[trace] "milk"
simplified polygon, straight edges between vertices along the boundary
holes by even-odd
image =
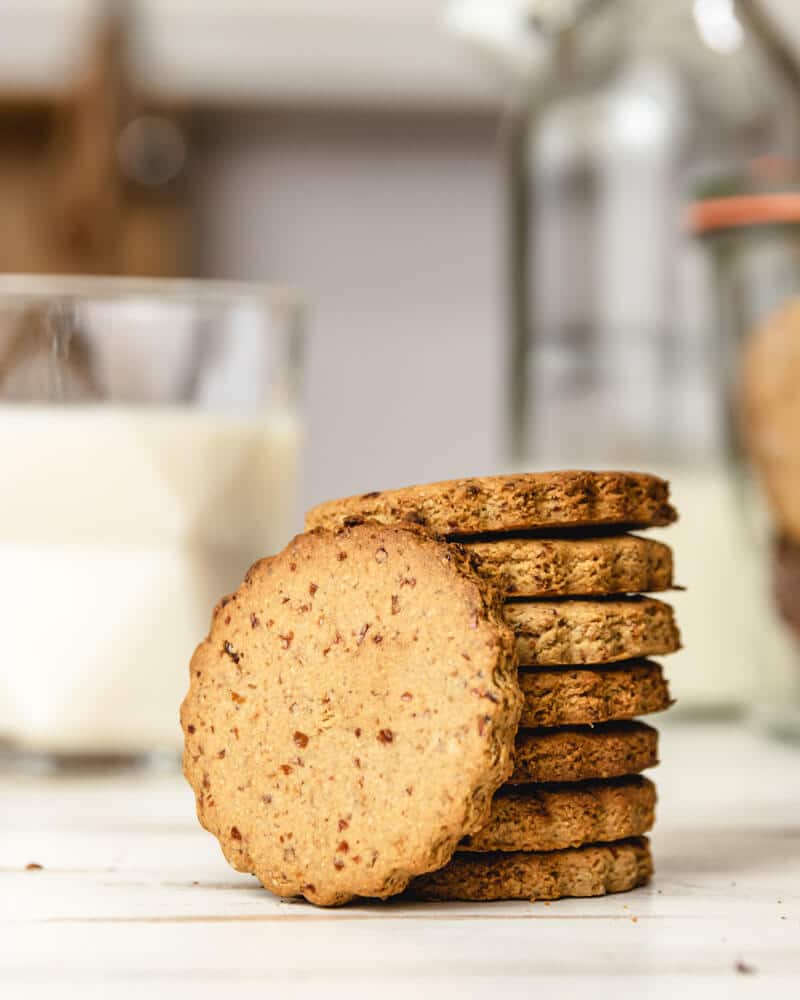
[[[25,748],[69,753],[167,750],[179,747],[178,706],[188,684],[188,662],[194,648],[207,632],[211,610],[221,595],[235,588],[253,560],[282,548],[291,532],[299,430],[289,413],[269,413],[253,416],[227,416],[186,408],[61,407],[0,405],[0,454],[2,461],[0,500],[0,606],[3,610],[3,654],[0,664],[0,735]]]
[[[758,649],[768,594],[748,526],[742,498],[735,490],[730,471],[722,464],[710,463],[704,466],[663,468],[655,470],[670,480],[671,498],[679,513],[679,520],[668,528],[646,531],[647,536],[659,538],[674,549],[675,581],[687,589],[658,596],[673,604],[685,648],[663,660],[678,710],[704,714],[733,714],[751,705],[762,665]]]

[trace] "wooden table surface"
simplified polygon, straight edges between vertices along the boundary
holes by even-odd
[[[767,741],[742,728],[676,723],[662,727],[659,821],[653,839],[657,875],[651,886],[630,894],[553,903],[439,904],[371,904],[324,911],[299,902],[281,902],[226,865],[214,841],[196,825],[190,791],[176,773],[144,773],[87,778],[0,774],[0,996],[9,1000],[28,997],[236,998],[245,996],[420,997],[562,996],[662,998],[677,997],[800,996],[800,750]]]

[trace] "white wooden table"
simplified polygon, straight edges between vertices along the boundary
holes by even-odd
[[[0,996],[6,1000],[29,997],[236,998],[242,996],[424,997],[563,996],[660,998],[677,997],[800,996],[800,751],[760,740],[746,730],[679,723],[662,729],[659,822],[653,840],[658,875],[650,887],[629,894],[548,904],[371,904],[326,911],[301,903],[279,901],[227,867],[213,840],[196,825],[190,793],[176,774],[143,774],[89,779],[0,776]]]

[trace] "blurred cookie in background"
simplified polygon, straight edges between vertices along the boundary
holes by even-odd
[[[756,329],[745,348],[742,370],[742,418],[745,443],[762,476],[776,528],[794,542],[800,545],[800,298],[793,298]]]

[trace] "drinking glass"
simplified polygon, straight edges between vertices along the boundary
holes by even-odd
[[[178,713],[193,648],[205,635],[215,601],[238,585],[251,562],[283,547],[294,525],[301,415],[302,307],[296,294],[252,284],[75,277],[4,276],[0,278],[0,448],[3,486],[0,496],[0,603],[4,628],[0,681],[0,738],[8,749],[53,761],[141,759],[160,752],[175,753],[181,742]]]

